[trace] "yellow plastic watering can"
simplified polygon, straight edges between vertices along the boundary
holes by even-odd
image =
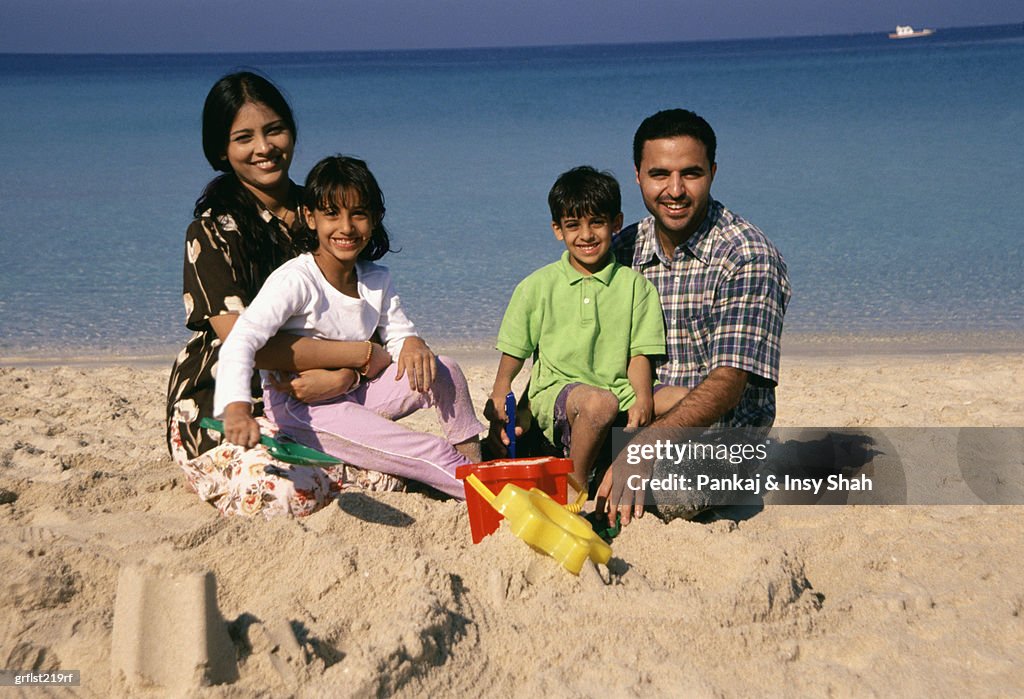
[[[513,484],[506,484],[497,496],[472,473],[465,480],[497,511],[507,520],[512,533],[538,551],[554,558],[567,570],[578,576],[587,557],[596,563],[606,564],[612,555],[611,547],[597,536],[589,522],[569,509],[579,505],[561,506],[546,493],[535,488],[528,491]],[[584,500],[587,494],[583,492],[581,496]]]

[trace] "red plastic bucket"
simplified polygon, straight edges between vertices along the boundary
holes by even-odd
[[[526,489],[536,488],[545,492],[557,502],[564,505],[567,501],[567,475],[573,471],[572,461],[565,458],[540,457],[536,458],[505,459],[456,467],[456,477],[463,480],[472,473],[497,496],[508,482]],[[477,543],[497,529],[503,517],[470,486],[464,483],[473,543]]]

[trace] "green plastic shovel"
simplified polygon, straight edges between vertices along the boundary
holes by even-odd
[[[293,442],[280,440],[261,435],[260,444],[264,445],[272,456],[280,461],[295,465],[308,466],[322,466],[343,463],[339,459],[312,448]],[[200,420],[200,427],[217,431],[223,434],[224,430],[222,421],[206,417]]]

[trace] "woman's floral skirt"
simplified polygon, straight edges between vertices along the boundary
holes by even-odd
[[[190,460],[182,447],[177,429],[178,419],[171,420],[172,457],[184,472],[189,486],[205,501],[214,506],[225,516],[260,516],[269,518],[280,515],[307,516],[331,503],[344,489],[357,488],[372,491],[400,491],[405,489],[405,482],[398,477],[345,464],[325,467],[315,467],[292,465],[274,459],[262,444],[250,449],[224,443]],[[263,436],[277,437],[277,428],[267,418],[256,418]]]

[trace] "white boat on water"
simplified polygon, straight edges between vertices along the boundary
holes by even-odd
[[[897,25],[895,32],[887,34],[890,39],[895,39],[914,38],[928,36],[934,33],[934,30],[930,29],[914,30],[912,26],[908,25]]]

